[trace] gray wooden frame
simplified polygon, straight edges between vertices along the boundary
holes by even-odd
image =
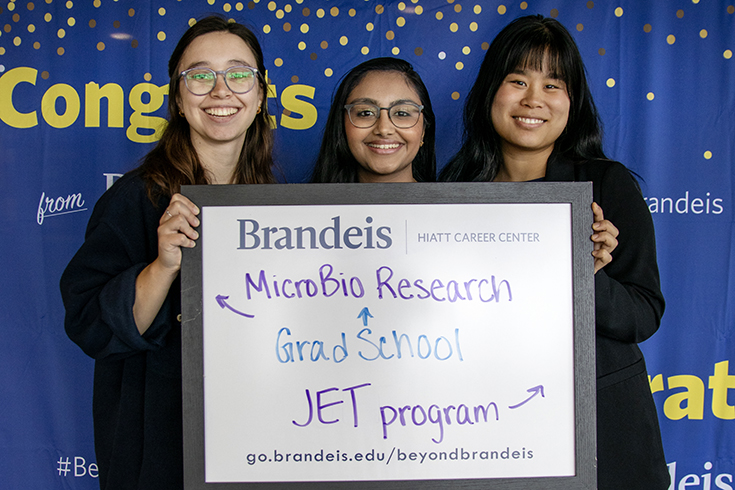
[[[424,183],[402,184],[298,184],[210,186],[183,186],[182,193],[200,207],[215,206],[321,205],[358,204],[464,204],[487,203],[570,203],[572,224],[574,339],[575,457],[576,474],[571,477],[546,477],[437,480],[260,483],[204,483],[204,424],[202,266],[201,246],[184,250],[181,275],[182,307],[182,355],[184,439],[184,482],[187,490],[316,489],[441,489],[452,488],[472,490],[487,489],[520,490],[587,490],[596,488],[596,406],[594,284],[591,235],[592,213],[592,183],[539,183]],[[199,241],[203,243],[209,237],[201,236]]]

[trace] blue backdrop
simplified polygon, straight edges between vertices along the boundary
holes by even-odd
[[[0,4],[0,219],[3,259],[0,303],[0,487],[16,489],[97,488],[92,436],[91,403],[93,361],[65,337],[58,279],[81,242],[93,204],[118,175],[134,167],[151,148],[165,115],[167,57],[192,20],[216,11],[250,25],[261,38],[272,88],[270,101],[277,137],[276,154],[288,182],[303,181],[316,155],[333,91],[343,73],[367,58],[390,55],[408,59],[425,79],[437,114],[437,148],[441,167],[460,144],[462,105],[490,41],[503,26],[519,15],[539,13],[557,18],[573,33],[582,51],[606,132],[606,152],[638,173],[656,226],[661,274],[667,308],[660,331],[644,344],[674,489],[735,489],[735,367],[728,366],[735,353],[735,240],[732,211],[735,157],[735,7],[732,0],[638,1],[535,0],[519,2],[445,0],[323,1],[121,0],[23,0]]]

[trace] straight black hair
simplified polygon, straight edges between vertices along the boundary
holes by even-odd
[[[519,69],[543,69],[544,62],[555,78],[565,81],[570,102],[569,118],[564,131],[555,142],[554,150],[575,162],[606,158],[602,148],[602,131],[600,119],[588,86],[585,67],[580,52],[570,33],[556,20],[538,15],[518,18],[506,26],[495,38],[488,49],[475,82],[467,98],[464,113],[464,137],[463,146],[442,171],[439,181],[493,181],[503,164],[501,141],[492,123],[491,110],[496,93],[507,75]]]
[[[333,98],[325,128],[319,154],[311,178],[311,182],[320,183],[358,183],[358,171],[360,166],[350,151],[346,137],[344,107],[351,92],[355,89],[368,73],[376,71],[400,73],[419,96],[420,104],[424,105],[424,143],[420,148],[412,164],[413,179],[420,181],[436,181],[435,131],[435,118],[428,92],[422,80],[411,64],[401,59],[389,57],[382,57],[366,61],[349,71],[343,78]]]

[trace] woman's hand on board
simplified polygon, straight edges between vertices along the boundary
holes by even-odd
[[[199,209],[187,198],[178,193],[173,195],[168,206],[159,220],[158,235],[158,259],[162,267],[172,272],[176,272],[180,269],[182,256],[181,247],[190,248],[194,247],[199,236],[198,232],[194,228],[200,225],[198,217]]]
[[[591,238],[594,244],[594,248],[592,254],[594,257],[594,272],[596,273],[612,261],[612,253],[618,244],[617,237],[619,233],[618,229],[608,220],[604,219],[604,214],[602,209],[597,203],[593,202],[592,207],[594,218],[594,222],[592,226],[594,233]]]

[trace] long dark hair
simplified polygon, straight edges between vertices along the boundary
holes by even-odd
[[[424,109],[424,141],[412,163],[412,171],[415,181],[436,181],[435,130],[435,118],[428,92],[422,80],[411,64],[401,59],[389,57],[370,59],[355,67],[344,76],[333,98],[323,135],[320,151],[310,182],[323,183],[349,183],[358,182],[358,171],[360,166],[350,151],[346,137],[344,106],[349,95],[365,77],[368,73],[376,71],[395,72],[401,73],[407,82],[416,92]]]
[[[159,196],[169,196],[179,191],[182,184],[208,184],[208,178],[191,141],[189,124],[184,116],[180,114],[176,95],[180,88],[179,63],[186,49],[197,37],[214,32],[225,32],[233,34],[241,38],[255,56],[257,66],[262,97],[261,108],[247,132],[235,171],[233,183],[274,183],[275,179],[272,172],[273,160],[272,156],[273,138],[267,107],[267,98],[268,86],[264,76],[265,70],[262,51],[258,41],[252,31],[243,25],[235,22],[230,22],[222,16],[214,15],[199,20],[184,33],[169,59],[168,72],[170,78],[168,103],[169,121],[156,147],[145,157],[142,169],[149,196],[154,203]]]
[[[466,100],[464,115],[464,141],[461,149],[441,172],[440,181],[492,181],[503,164],[500,138],[492,124],[491,109],[496,94],[506,76],[519,68],[542,69],[545,60],[548,64],[548,69],[566,83],[570,104],[569,117],[565,130],[555,142],[554,151],[560,153],[574,161],[606,158],[602,148],[602,131],[600,119],[588,86],[584,64],[578,48],[569,32],[556,20],[539,15],[518,18],[506,26],[495,38],[489,47],[476,80]]]

